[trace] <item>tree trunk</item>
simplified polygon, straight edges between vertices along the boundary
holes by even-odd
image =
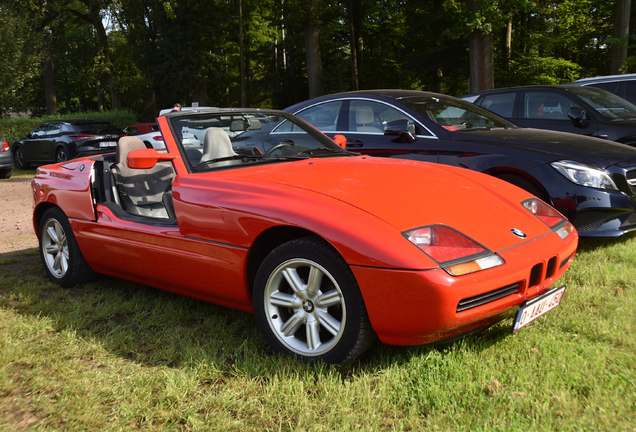
[[[44,74],[45,100],[46,98],[47,112],[48,115],[53,115],[57,114],[57,106],[55,85],[54,68],[53,55],[51,46],[48,42],[44,48],[44,60],[43,64]]]
[[[627,58],[627,53],[629,29],[630,10],[631,6],[631,0],[615,0],[613,38],[621,40],[612,44],[610,74],[620,74],[622,65]]]
[[[477,92],[494,88],[493,42],[492,35],[476,29],[469,34],[469,92]],[[481,11],[481,2],[476,0],[467,0],[469,10],[476,12]]]
[[[243,28],[242,5],[242,0],[239,0],[239,45],[240,51],[239,55],[240,73],[240,101],[241,107],[245,107],[246,101],[245,79],[244,60],[244,51]]]
[[[322,71],[322,64],[320,50],[319,34],[317,0],[309,0],[309,11],[304,26],[305,45],[309,92],[309,99],[314,98],[323,94],[321,79]]]
[[[512,46],[512,33],[513,17],[512,12],[508,18],[508,22],[506,28],[505,47],[504,51],[505,63],[505,70],[510,71],[511,50]]]
[[[358,59],[356,38],[354,11],[353,0],[348,0],[347,4],[348,8],[348,13],[350,32],[351,69],[352,79],[352,90],[359,90],[359,82]]]

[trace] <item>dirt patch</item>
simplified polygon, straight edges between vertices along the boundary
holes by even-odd
[[[0,256],[12,252],[20,251],[38,246],[38,241],[34,231],[32,222],[33,202],[31,187],[30,185],[31,179],[16,179],[0,180]]]

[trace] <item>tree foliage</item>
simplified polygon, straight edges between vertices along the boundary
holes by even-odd
[[[609,73],[611,55],[614,2],[607,0],[472,0],[478,9],[463,0],[240,0],[242,15],[239,23],[239,0],[0,0],[0,110],[42,112],[45,106],[42,54],[47,44],[52,49],[58,112],[126,107],[145,120],[153,119],[159,110],[175,103],[215,106],[237,106],[241,104],[241,69],[244,73],[245,105],[282,108],[309,97],[309,84],[327,94],[358,88],[401,88],[427,90],[459,95],[468,91],[469,64],[468,37],[475,30],[491,36],[495,86],[502,86],[569,82],[579,78]],[[307,44],[317,44],[305,38],[308,21],[316,25],[311,31],[318,37],[320,67],[307,67]],[[623,71],[636,70],[635,55],[624,62]]]

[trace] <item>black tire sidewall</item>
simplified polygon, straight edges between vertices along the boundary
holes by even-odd
[[[66,148],[62,147],[61,147],[57,149],[55,155],[55,162],[58,163],[62,163],[67,161],[70,159],[70,155]],[[66,159],[63,161],[59,161],[59,155],[62,154],[66,155]]]
[[[61,209],[57,207],[53,207],[45,211],[39,223],[39,242],[40,256],[46,273],[51,281],[63,287],[71,287],[84,282],[91,280],[95,274],[90,268],[84,259],[67,217]],[[52,219],[56,220],[60,225],[64,231],[68,244],[68,251],[69,255],[68,262],[68,269],[65,275],[61,278],[54,275],[50,270],[47,264],[43,242],[44,234],[44,227],[47,221]]]
[[[256,275],[253,297],[256,320],[263,335],[271,347],[276,351],[310,361],[321,361],[332,364],[340,364],[345,363],[361,353],[366,347],[359,352],[355,353],[360,344],[360,340],[365,338],[363,332],[369,330],[370,326],[363,325],[368,319],[360,291],[353,274],[346,263],[328,243],[317,237],[306,237],[297,240],[293,240],[278,247],[269,254],[262,263]],[[339,341],[331,350],[319,356],[311,357],[301,355],[291,350],[280,341],[270,326],[266,310],[264,294],[267,282],[271,274],[282,262],[298,258],[306,259],[315,262],[328,271],[338,284],[342,294],[346,311],[345,329]]]
[[[17,168],[21,170],[26,170],[28,167],[28,163],[26,162],[24,153],[21,147],[17,146],[13,148],[14,157],[14,161]],[[20,154],[22,158],[18,158],[18,154]]]

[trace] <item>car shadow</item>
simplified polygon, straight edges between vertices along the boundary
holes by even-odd
[[[310,368],[315,366],[275,353],[266,343],[259,331],[254,315],[112,277],[100,276],[93,282],[71,288],[63,288],[50,282],[45,274],[37,248],[0,254],[0,307],[7,308],[18,314],[51,319],[56,332],[73,331],[78,338],[95,341],[108,352],[131,361],[150,366],[179,367],[203,363],[223,372],[245,368],[255,375],[271,373],[271,367],[289,368],[290,362],[297,368]],[[449,343],[416,347],[394,347],[377,342],[365,353],[349,364],[336,368],[343,377],[376,371],[392,364],[406,364],[416,357],[425,357],[432,354],[444,356],[463,348],[481,351],[499,343],[511,334],[512,320],[508,319],[468,336]]]

